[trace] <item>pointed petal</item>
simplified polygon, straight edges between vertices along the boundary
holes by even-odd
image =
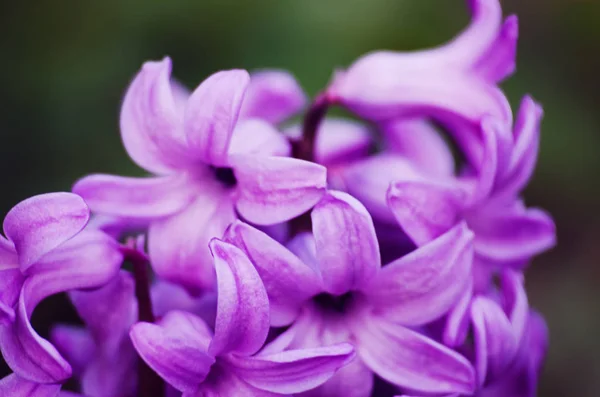
[[[454,186],[431,182],[400,181],[391,184],[387,192],[387,203],[394,216],[406,234],[418,245],[422,245],[440,236],[452,228],[459,221],[461,212],[466,198],[466,193]]]
[[[473,296],[473,283],[471,282],[468,287],[464,290],[460,298],[453,308],[449,311],[443,335],[443,343],[448,346],[453,348],[462,345],[466,339],[469,329],[469,320],[470,307]]]
[[[289,156],[291,151],[291,145],[285,136],[264,120],[256,119],[247,119],[239,122],[235,128],[231,140],[228,152],[230,154],[247,154],[260,155]]]
[[[338,370],[354,358],[354,349],[349,343],[326,347],[310,349],[291,350],[279,353],[254,357],[243,357],[233,356],[229,359],[234,371],[246,382],[259,389],[277,393],[288,394],[303,392],[314,388],[324,383]]]
[[[0,380],[0,396],[25,397],[53,397],[58,396],[61,388],[61,384],[41,384],[24,379],[15,374],[11,374]]]
[[[311,214],[313,229],[316,245],[317,259],[323,280],[323,286],[326,291],[337,296],[352,290],[360,289],[368,284],[375,276],[381,265],[379,249],[373,222],[367,210],[360,202],[349,195],[341,192],[329,191],[315,207]]]
[[[306,96],[292,74],[282,70],[264,70],[251,73],[250,81],[240,113],[240,119],[255,118],[259,118],[273,124],[277,124],[282,122],[302,110],[306,103]]]
[[[555,224],[550,216],[544,211],[537,209],[525,209],[520,203],[507,207],[492,207],[469,213],[467,221],[476,234],[475,247],[477,254],[489,260],[500,262],[521,263],[526,262],[532,257],[553,247],[556,242]]]
[[[228,229],[225,235],[225,241],[232,243],[243,251],[251,261],[258,272],[268,294],[271,313],[271,326],[278,326],[289,325],[296,317],[302,304],[312,296],[320,292],[321,286],[320,278],[313,268],[309,267],[282,245],[263,232],[237,220]]]
[[[523,275],[511,269],[505,269],[501,275],[501,285],[504,310],[507,314],[517,341],[520,342],[525,334],[530,311],[527,296],[524,285]]]
[[[24,272],[44,255],[79,233],[87,224],[90,214],[88,207],[82,198],[74,194],[61,192],[38,195],[22,201],[10,210],[5,217],[3,226],[6,237],[14,243],[16,251],[19,256],[20,270]]]
[[[316,388],[303,393],[301,397],[322,397],[333,396],[356,397],[368,397],[372,395],[374,380],[374,373],[363,363],[361,359],[357,357],[336,372],[327,382]]]
[[[167,314],[158,324],[154,324],[141,322],[134,325],[131,330],[130,336],[135,348],[145,362],[171,385],[183,392],[191,392],[197,389],[200,384],[206,377],[210,371],[211,366],[215,361],[212,355],[207,353],[207,347],[210,340],[210,331],[205,323],[199,318],[187,312],[174,311]]]
[[[232,133],[237,122],[242,102],[250,81],[248,73],[244,70],[229,70],[215,73],[202,82],[190,96],[184,118],[184,124],[186,139],[198,159],[205,163],[219,167],[228,166],[227,155]]]
[[[244,355],[250,355],[256,353],[263,345],[267,337],[270,322],[268,297],[259,275],[246,255],[238,248],[228,243],[215,239],[210,242],[210,248],[213,255],[217,275],[218,295],[218,305],[215,329],[215,335],[209,347],[209,353],[214,356],[222,355],[231,352],[235,352]]]
[[[131,158],[141,167],[153,173],[160,174],[168,174],[174,170],[183,168],[188,161],[187,150],[184,139],[181,116],[174,98],[173,88],[170,81],[171,69],[171,60],[167,57],[161,61],[145,63],[128,88],[122,104],[120,119],[121,136],[125,147]]]
[[[74,376],[81,376],[85,369],[93,359],[96,352],[96,346],[89,332],[84,328],[67,325],[59,325],[52,328],[50,332],[50,340],[55,346],[62,356],[64,356],[72,367]]]
[[[227,227],[235,218],[233,204],[227,193],[219,187],[205,186],[205,190],[201,192],[191,204],[178,214],[154,222],[150,225],[148,244],[152,267],[158,276],[166,280],[180,284],[193,293],[197,293],[203,289],[213,287],[215,280],[214,271],[208,245],[211,238],[216,237],[221,237]]]
[[[298,159],[279,157],[260,157],[239,154],[232,155],[230,159],[238,182],[237,191],[237,209],[243,217],[256,224],[265,225],[283,222],[295,217],[307,211],[316,204],[325,192],[326,184],[326,167]]]
[[[513,74],[516,68],[516,56],[518,33],[518,21],[517,16],[513,15],[506,18],[494,42],[490,47],[487,53],[476,63],[475,68],[477,73],[487,80],[497,82],[501,81]]]
[[[162,177],[137,178],[116,176],[100,174],[95,174],[80,179],[73,187],[73,191],[83,197],[94,212],[128,218],[152,219],[173,214],[184,208],[193,200],[199,189],[197,185],[184,174]]]
[[[376,304],[378,313],[404,325],[423,325],[443,315],[456,303],[471,280],[471,272],[473,256],[473,234],[463,222],[435,240],[382,268],[373,281],[364,290],[370,301]]]
[[[367,318],[362,323],[355,327],[358,354],[369,367],[378,375],[389,382],[416,390],[431,393],[446,393],[457,392],[467,394],[474,392],[475,382],[475,376],[473,368],[466,358],[429,338],[409,329],[373,318]]]

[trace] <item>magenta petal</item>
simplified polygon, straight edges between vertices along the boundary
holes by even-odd
[[[473,301],[471,308],[471,314],[475,343],[476,364],[479,386],[483,385],[486,379],[497,377],[508,367],[516,355],[518,347],[518,342],[515,337],[509,320],[499,306],[491,300],[482,296],[478,296]]]
[[[456,392],[470,395],[475,389],[475,376],[473,368],[467,359],[450,349],[429,338],[407,328],[376,319],[366,318],[361,324],[355,327],[358,354],[363,360],[377,375],[394,384],[416,390],[431,393],[449,393]]]
[[[212,365],[215,361],[212,355],[207,353],[207,347],[210,340],[210,331],[205,323],[199,318],[187,312],[174,311],[167,314],[158,324],[154,324],[141,322],[134,325],[131,330],[130,336],[135,348],[145,362],[170,384],[179,390],[185,392],[191,392],[195,391],[208,374]]]
[[[125,147],[131,158],[141,167],[156,174],[167,174],[186,165],[188,161],[186,144],[183,134],[182,119],[174,97],[174,91],[170,81],[171,67],[171,60],[167,57],[158,62],[146,62],[128,88],[122,104],[120,119],[121,136]]]
[[[453,227],[458,221],[466,199],[466,193],[456,187],[432,182],[399,181],[391,184],[387,192],[387,203],[394,216],[406,234],[418,245],[422,245],[438,237]]]
[[[247,119],[239,122],[236,126],[233,133],[229,147],[228,154],[274,155],[275,156],[289,156],[291,149],[291,145],[285,136],[264,120],[256,119]]]
[[[262,346],[266,340],[269,329],[269,302],[268,297],[259,275],[247,256],[238,248],[228,243],[215,239],[210,242],[210,248],[213,255],[217,275],[218,295],[218,304],[215,328],[215,335],[209,347],[209,353],[214,356],[218,356],[231,352],[247,355],[255,354]]]
[[[0,380],[0,396],[7,397],[53,397],[58,396],[61,388],[61,384],[41,384],[24,379],[15,374],[11,374]]]
[[[197,193],[198,187],[191,179],[184,174],[162,177],[137,178],[95,174],[80,179],[73,187],[73,191],[83,197],[94,212],[129,218],[156,218],[173,214],[182,209],[192,201]]]
[[[490,47],[488,53],[481,58],[475,66],[476,72],[487,80],[497,82],[503,80],[512,74],[516,68],[516,56],[518,33],[518,20],[516,16],[512,15],[505,20],[495,41]]]
[[[187,393],[183,393],[182,397],[223,397],[227,396],[254,397],[288,397],[278,393],[273,393],[265,390],[261,390],[252,386],[243,380],[236,374],[229,370],[231,369],[227,367],[222,369],[214,376],[211,373],[211,378],[202,384],[197,392]]]
[[[365,287],[364,292],[371,302],[377,303],[377,312],[396,322],[407,325],[423,325],[443,315],[457,302],[470,282],[473,257],[473,234],[463,222],[440,237],[382,268],[372,283]]]
[[[7,240],[0,236],[0,325],[14,321],[15,316],[14,307],[18,299],[23,282],[25,278],[22,273],[19,267],[18,257],[12,244]]]
[[[519,343],[525,334],[530,311],[522,274],[510,269],[507,269],[501,273],[501,282],[504,310],[507,314],[516,338]]]
[[[212,187],[206,184],[205,188],[189,206],[177,214],[154,222],[150,225],[148,246],[152,266],[157,275],[169,281],[181,284],[191,291],[195,293],[205,288],[212,288],[214,284],[214,271],[208,245],[211,238],[216,237],[221,237],[227,227],[235,218],[233,204],[226,192],[219,187]]]
[[[321,284],[319,274],[286,248],[263,232],[237,220],[229,228],[225,236],[225,240],[235,245],[245,252],[257,270],[268,294],[271,313],[271,326],[277,326],[289,325],[296,317],[302,304],[312,296],[320,292]]]
[[[360,289],[368,284],[375,276],[381,265],[378,242],[375,233],[373,222],[368,212],[360,202],[346,193],[329,191],[315,207],[311,214],[313,229],[316,245],[317,260],[323,281],[323,286],[326,291],[335,295],[341,295],[351,290]]]
[[[50,334],[50,340],[55,346],[62,356],[64,356],[72,367],[74,376],[81,376],[85,369],[93,359],[96,352],[96,345],[90,334],[86,329],[79,327],[75,327],[67,325],[59,325],[52,328]]]
[[[468,333],[470,320],[469,317],[470,306],[473,295],[473,286],[472,283],[466,288],[458,301],[448,314],[443,335],[443,341],[447,346],[454,347],[462,345],[466,339]]]
[[[227,155],[232,134],[237,121],[244,96],[249,84],[250,78],[246,70],[230,70],[215,73],[202,82],[190,96],[184,118],[184,125],[187,142],[193,150],[197,159],[214,166],[223,167],[228,165]]]
[[[277,157],[261,157],[240,154],[231,156],[230,160],[238,182],[237,191],[237,208],[241,215],[249,221],[256,224],[265,225],[283,222],[295,217],[307,211],[316,204],[325,192],[327,171],[325,167],[306,161],[291,158]]]
[[[302,394],[302,397],[324,397],[333,396],[356,397],[367,397],[371,396],[374,382],[374,373],[363,363],[361,359],[357,357],[336,372],[329,380],[319,387],[308,391]]]
[[[40,195],[32,197],[21,202],[11,209],[5,217],[3,226],[6,237],[14,243],[19,259],[21,270],[24,272],[45,254],[57,247],[77,234],[84,228],[89,219],[89,210],[82,198],[74,194],[61,192]]]
[[[254,357],[241,357],[233,356],[229,360],[236,374],[249,384],[259,389],[277,393],[288,394],[303,392],[314,388],[322,384],[332,377],[335,372],[354,358],[354,349],[349,343],[332,346],[310,349],[293,350],[267,355],[262,355]]]
[[[282,122],[302,110],[306,102],[306,96],[294,77],[288,72],[280,70],[262,70],[251,74],[250,81],[242,106],[240,113],[240,119],[255,118],[259,118],[273,124],[277,124]]]

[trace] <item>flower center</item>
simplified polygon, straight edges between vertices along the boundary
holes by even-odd
[[[313,302],[320,308],[327,311],[341,313],[345,312],[348,308],[353,299],[352,294],[349,292],[342,295],[337,296],[326,293],[322,293],[317,295],[313,298]]]
[[[211,167],[217,180],[227,187],[233,187],[237,184],[237,180],[234,173],[233,169],[228,167]]]

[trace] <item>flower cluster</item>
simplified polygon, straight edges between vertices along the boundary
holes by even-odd
[[[191,92],[171,77],[171,59],[145,63],[128,88],[121,108],[120,132],[129,157],[152,175],[141,178],[98,174],[84,177],[74,185],[72,193],[49,193],[24,200],[7,213],[0,242],[0,349],[13,373],[0,381],[0,396],[162,397],[167,396],[438,396],[533,397],[547,345],[545,320],[529,307],[522,273],[532,258],[556,244],[553,220],[543,211],[526,207],[520,196],[536,164],[542,109],[530,96],[523,99],[515,119],[499,83],[515,70],[517,17],[503,18],[499,0],[469,0],[473,21],[456,39],[438,48],[412,53],[380,51],[367,54],[337,73],[311,104],[293,77],[284,71],[266,70],[251,74],[241,69],[215,72]],[[81,325],[56,324],[46,340],[34,330],[29,320],[37,304],[50,295],[66,292],[81,320]],[[325,117],[329,107],[340,106],[356,116],[353,120]],[[60,390],[69,379],[77,391]],[[293,116],[303,113],[301,124],[290,123]]]

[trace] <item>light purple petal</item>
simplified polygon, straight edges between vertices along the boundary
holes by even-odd
[[[45,254],[57,247],[74,236],[82,230],[88,222],[90,214],[88,207],[81,197],[74,194],[61,192],[45,194],[32,197],[21,202],[11,209],[5,217],[3,226],[6,237],[13,242],[19,257],[20,268],[24,272]]]
[[[518,33],[518,21],[517,16],[513,15],[506,18],[495,41],[490,47],[487,53],[474,65],[476,73],[485,79],[491,81],[498,82],[503,80],[512,74],[516,68],[516,56]]]
[[[357,200],[346,193],[329,191],[312,211],[311,216],[316,246],[317,259],[322,278],[325,291],[335,295],[340,295],[352,290],[360,289],[367,285],[375,276],[381,265],[379,249],[373,222],[366,208]]]
[[[251,355],[257,352],[265,342],[269,329],[269,302],[267,294],[258,273],[246,255],[238,248],[228,243],[215,239],[210,242],[210,248],[213,255],[217,275],[218,295],[218,305],[214,339],[210,343],[209,351],[211,355],[217,356],[232,352],[238,353],[242,355]]]
[[[442,316],[457,302],[471,281],[471,272],[473,257],[473,234],[463,222],[440,237],[382,268],[371,284],[367,285],[364,291],[370,301],[376,305],[375,311],[396,322],[407,325],[422,325]]]
[[[507,314],[517,341],[520,342],[525,334],[530,311],[527,296],[524,285],[523,275],[510,269],[505,269],[501,275],[501,285],[504,310]]]
[[[105,354],[96,355],[94,359],[88,366],[84,375],[80,378],[81,390],[86,396],[135,396],[137,387],[137,366],[139,359],[129,339],[125,339],[121,349],[116,356],[112,356]]]
[[[387,192],[387,202],[391,211],[399,224],[407,235],[419,246],[424,244],[438,237],[452,228],[459,220],[466,198],[466,193],[456,186],[432,182],[420,181],[400,181],[391,184]]]
[[[257,119],[247,119],[239,122],[236,126],[233,133],[229,147],[228,154],[235,154],[272,155],[277,156],[289,156],[291,151],[291,145],[285,136],[270,124],[263,120]]]
[[[235,218],[233,204],[227,192],[219,186],[205,185],[204,189],[187,208],[175,215],[153,222],[149,228],[148,241],[149,253],[154,271],[165,280],[180,284],[195,294],[205,288],[212,288],[215,282],[214,271],[208,245],[211,238],[216,237],[221,237],[227,227]]]
[[[61,384],[41,384],[24,379],[15,374],[11,374],[0,380],[0,396],[11,397],[53,397],[58,396],[61,388]]]
[[[322,289],[319,274],[282,245],[263,232],[237,220],[229,227],[225,237],[225,241],[232,243],[243,251],[252,262],[258,272],[268,294],[271,313],[271,326],[277,326],[289,325],[296,317],[302,304],[312,296],[317,294]]]
[[[460,298],[454,307],[449,311],[443,335],[443,343],[450,347],[456,347],[463,344],[467,336],[469,328],[469,318],[470,306],[473,295],[473,286],[471,282],[468,287],[465,288]]]
[[[240,113],[240,119],[255,118],[259,118],[273,124],[277,124],[282,122],[302,110],[306,102],[306,96],[294,77],[288,72],[280,70],[264,70],[251,73],[250,82],[242,106]]]
[[[221,167],[228,166],[227,155],[232,134],[237,121],[244,96],[250,81],[248,73],[244,70],[230,70],[215,73],[202,82],[190,96],[184,118],[184,127],[187,141],[197,159],[214,166]]]
[[[309,349],[292,350],[274,354],[255,357],[242,357],[232,356],[229,360],[236,374],[249,384],[259,389],[282,394],[300,393],[314,388],[322,384],[332,377],[335,372],[354,358],[354,348],[349,344],[342,344],[333,346]]]
[[[322,385],[314,389],[308,391],[301,394],[302,397],[324,397],[333,396],[356,397],[367,397],[371,396],[374,382],[374,373],[363,363],[361,359],[357,357],[340,369],[326,382]]]
[[[183,393],[182,397],[223,397],[227,396],[254,397],[287,397],[278,393],[273,393],[253,387],[227,368],[217,370],[213,376],[213,374],[202,384],[197,392],[189,393]]]
[[[378,375],[389,382],[416,390],[432,393],[449,393],[454,392],[470,394],[474,391],[475,383],[475,376],[473,368],[467,359],[450,349],[421,334],[403,327],[375,319],[366,318],[362,323],[355,326],[355,335],[357,339],[357,350],[359,355],[366,364],[370,368]]]
[[[93,359],[96,352],[96,345],[89,332],[84,328],[67,325],[59,325],[52,328],[50,334],[50,340],[55,346],[62,356],[64,356],[72,367],[74,376],[80,376]]]
[[[73,187],[73,191],[83,197],[94,212],[128,218],[149,219],[161,217],[173,214],[183,209],[193,200],[199,189],[192,179],[184,174],[180,174],[171,176],[142,178],[124,177],[100,174],[95,174],[80,179]]]
[[[188,151],[184,137],[181,114],[174,97],[174,91],[170,81],[171,69],[171,60],[167,57],[161,61],[145,63],[128,88],[122,104],[120,119],[121,136],[125,147],[131,158],[141,167],[153,173],[160,174],[170,174],[173,170],[184,168],[189,162]]]
[[[141,322],[134,325],[131,330],[130,335],[135,348],[144,361],[163,378],[170,384],[179,390],[185,392],[191,392],[195,391],[208,374],[212,365],[215,361],[213,356],[207,353],[207,348],[210,341],[210,331],[205,323],[199,318],[187,312],[174,311],[167,314],[158,324],[154,324]]]
[[[551,217],[544,211],[537,209],[525,209],[520,203],[507,207],[498,207],[494,206],[477,211],[471,211],[468,215],[467,222],[476,235],[475,248],[476,253],[489,260],[500,262],[521,263],[526,262],[532,257],[554,246],[556,241],[555,226]]]
[[[483,385],[486,379],[492,379],[503,373],[507,368],[517,353],[518,344],[509,321],[499,305],[484,296],[478,296],[473,301],[471,308],[471,317],[473,324],[473,329],[475,345],[475,360],[479,386]]]
[[[15,315],[14,307],[17,301],[23,282],[25,278],[21,272],[19,265],[18,256],[12,243],[0,235],[0,326],[14,321]]]
[[[265,225],[283,222],[295,217],[307,211],[316,204],[323,195],[326,188],[326,168],[320,165],[298,159],[279,157],[261,157],[237,154],[230,157],[238,183],[237,190],[237,209],[242,216],[254,224]]]

